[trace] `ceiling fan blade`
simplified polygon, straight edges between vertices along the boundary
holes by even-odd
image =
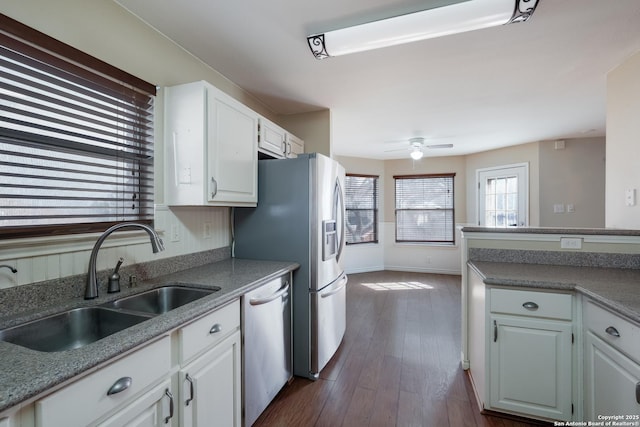
[[[453,146],[453,144],[449,144],[438,144],[426,145],[427,148],[433,149],[437,149],[452,148]]]

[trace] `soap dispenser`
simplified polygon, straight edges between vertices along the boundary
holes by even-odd
[[[113,293],[120,292],[120,276],[118,272],[120,267],[124,260],[122,256],[117,263],[113,272],[110,276],[108,282],[108,293]]]

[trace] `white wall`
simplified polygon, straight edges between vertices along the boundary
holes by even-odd
[[[607,114],[606,125],[607,133],[606,156],[607,160],[606,179],[606,227],[617,228],[640,229],[640,51],[609,73],[607,77]],[[636,206],[625,206],[625,193],[626,189],[635,189],[636,195]]]

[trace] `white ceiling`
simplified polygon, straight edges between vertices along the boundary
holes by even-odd
[[[317,61],[309,51],[306,35],[451,3],[458,0],[322,0],[311,2],[299,0],[117,0],[126,8],[262,101],[269,109],[278,114],[292,114],[328,108],[332,111],[333,154],[383,159],[408,157],[408,138],[426,137],[426,144],[454,143],[453,149],[427,150],[426,156],[465,154],[536,141],[605,135],[606,73],[640,50],[640,0],[541,0],[530,21]]]

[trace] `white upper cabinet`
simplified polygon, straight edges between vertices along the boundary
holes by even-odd
[[[257,202],[257,148],[258,114],[233,98],[204,81],[165,88],[165,105],[166,203],[171,206],[255,206]]]
[[[304,152],[304,141],[264,117],[260,117],[259,121],[258,140],[258,150],[272,157],[279,158],[292,158]]]

